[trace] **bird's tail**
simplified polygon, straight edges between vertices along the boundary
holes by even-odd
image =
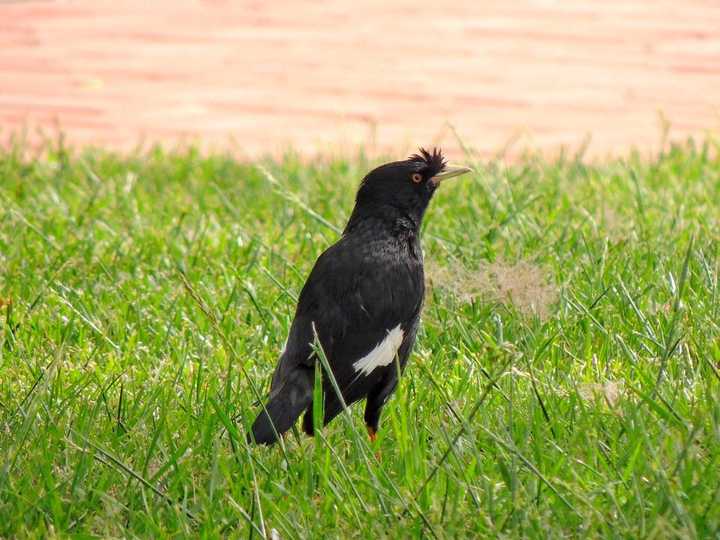
[[[282,386],[272,391],[269,400],[252,425],[249,441],[259,444],[272,444],[278,441],[278,437],[290,429],[297,419],[311,404],[313,392],[313,370],[299,369],[287,377]]]

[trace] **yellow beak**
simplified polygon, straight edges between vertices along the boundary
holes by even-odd
[[[472,171],[472,169],[468,167],[460,166],[454,166],[448,165],[442,172],[432,177],[431,177],[430,181],[437,185],[441,182],[448,179],[465,174]]]

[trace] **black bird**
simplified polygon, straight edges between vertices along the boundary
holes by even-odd
[[[431,152],[422,149],[406,160],[387,163],[371,171],[363,180],[357,192],[355,207],[340,239],[318,258],[301,292],[287,341],[272,379],[269,400],[253,424],[249,440],[270,445],[291,427],[304,411],[303,429],[309,436],[313,434],[313,398],[315,355],[313,347],[316,333],[346,405],[366,398],[364,418],[371,440],[375,439],[382,408],[397,384],[400,371],[404,369],[416,337],[424,295],[423,257],[419,234],[423,216],[434,193],[442,181],[469,172],[469,167],[449,167],[439,149]],[[324,420],[325,425],[342,411],[342,404],[329,378],[323,376]]]

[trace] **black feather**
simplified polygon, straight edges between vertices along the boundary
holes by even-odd
[[[258,416],[252,426],[252,440],[258,444],[271,444],[277,442],[278,436],[288,430],[312,401],[312,370],[295,370],[284,382],[282,386],[273,392],[263,411]]]
[[[312,345],[318,338],[342,395],[342,400],[327,377],[323,377],[324,423],[331,421],[341,411],[343,402],[348,405],[367,397],[365,420],[369,430],[377,429],[382,408],[396,386],[414,345],[424,296],[424,276],[422,250],[420,244],[420,227],[426,209],[437,187],[430,179],[445,168],[446,162],[438,148],[431,152],[421,149],[407,160],[384,164],[367,174],[359,186],[355,207],[341,238],[318,258],[301,292],[286,345],[273,376],[270,395],[266,407],[254,422],[250,438],[259,443],[273,444],[305,411],[304,430],[311,435],[315,357]],[[392,330],[399,337],[398,330],[402,332],[394,360],[385,358],[367,371],[353,365],[384,341]]]
[[[430,152],[423,148],[420,148],[418,153],[411,155],[408,159],[408,161],[424,164],[429,176],[433,176],[443,171],[447,165],[447,161],[442,154],[441,149],[435,148]]]

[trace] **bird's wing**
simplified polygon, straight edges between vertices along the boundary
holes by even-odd
[[[424,288],[421,262],[397,255],[395,251],[368,242],[360,244],[351,242],[343,238],[319,257],[300,295],[295,318],[273,379],[273,390],[281,387],[284,379],[298,367],[313,367],[312,346],[314,339],[314,327],[339,383],[347,383],[359,373],[369,373],[375,367],[387,361],[387,351],[394,348],[393,356],[420,312]]]

